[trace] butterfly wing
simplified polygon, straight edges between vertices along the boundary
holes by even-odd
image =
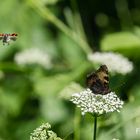
[[[4,38],[1,36],[0,39],[1,40]]]
[[[96,94],[100,94],[102,90],[101,91],[102,85],[102,84],[96,73],[93,73],[87,76],[87,83],[88,89],[89,87],[92,91],[92,92]]]
[[[98,94],[108,94],[106,93],[110,92],[109,85],[109,81],[108,70],[106,65],[102,65],[95,73],[92,73],[87,76],[87,86],[91,89],[93,93]]]
[[[17,38],[15,36],[11,36],[13,37],[10,37],[10,40],[16,41]]]

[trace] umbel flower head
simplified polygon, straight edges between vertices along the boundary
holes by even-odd
[[[30,140],[63,140],[61,138],[57,137],[56,133],[54,133],[51,129],[50,131],[51,125],[48,123],[44,124],[42,124],[42,125],[35,129],[33,133],[31,133],[30,138]]]
[[[16,63],[20,65],[24,65],[22,66],[26,65],[37,64],[47,69],[51,68],[52,66],[51,59],[47,52],[44,51],[44,50],[37,48],[28,48],[30,49],[26,49],[21,52],[20,52],[15,55],[15,59],[14,57]]]
[[[118,111],[119,113],[119,109],[122,108],[123,103],[124,102],[120,100],[114,92],[111,92],[107,94],[101,95],[103,94],[95,94],[88,88],[83,91],[82,92],[73,94],[71,100],[73,103],[77,105],[77,107],[80,107],[82,114],[83,115],[85,115],[85,113],[90,113],[94,115],[99,115],[115,111]]]
[[[128,58],[127,58],[122,55],[118,53],[109,52],[105,52],[101,53],[102,52],[95,52],[97,53],[90,54],[88,55],[88,59],[95,64],[103,64],[107,65],[108,68],[110,72],[115,73],[119,73],[124,75],[131,72],[133,69],[133,63],[128,60]]]

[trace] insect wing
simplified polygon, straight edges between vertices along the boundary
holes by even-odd
[[[108,94],[106,93],[110,92],[109,85],[109,81],[108,70],[106,66],[104,65],[103,65],[94,73],[92,73],[87,76],[87,82],[86,82],[88,87],[92,90],[93,93],[98,94]]]
[[[13,37],[10,37],[10,40],[16,41],[17,38],[15,36],[11,36]]]

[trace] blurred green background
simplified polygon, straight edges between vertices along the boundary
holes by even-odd
[[[91,115],[81,116],[80,112],[69,100],[68,93],[72,93],[76,91],[80,91],[81,87],[85,87],[85,77],[88,72],[93,70],[97,67],[86,58],[89,53],[97,51],[106,51],[119,52],[133,62],[134,68],[132,72],[126,75],[115,74],[110,77],[112,84],[111,89],[118,87],[116,93],[126,102],[120,113],[113,113],[100,117],[98,124],[98,139],[103,140],[112,140],[113,138],[117,138],[121,140],[139,140],[140,134],[136,134],[136,129],[140,127],[140,42],[140,0],[110,0],[106,1],[98,0],[88,0],[84,1],[76,0],[4,0],[0,2],[0,33],[17,33],[19,38],[14,42],[10,41],[10,45],[3,46],[2,42],[0,42],[0,140],[28,140],[31,132],[43,123],[48,122],[52,125],[52,129],[56,132],[59,137],[68,139],[69,140],[92,140],[93,124],[93,119]],[[25,66],[19,65],[16,61],[17,54],[29,48],[37,48],[44,51],[42,55],[47,55],[48,59],[48,65],[29,64]],[[26,60],[27,57],[34,59],[45,59],[33,56],[32,51],[27,56],[22,57]],[[71,87],[72,82],[76,82],[80,84],[80,86]]]

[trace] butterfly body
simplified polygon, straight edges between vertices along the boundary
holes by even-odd
[[[102,65],[97,71],[92,73],[88,75],[87,76],[87,81],[86,81],[88,88],[90,88],[94,94],[106,94],[110,92],[111,90],[109,88],[109,82],[108,69],[106,65]]]
[[[16,39],[17,34],[11,34],[13,35],[6,34],[2,34],[2,37],[1,35],[0,40],[2,40],[4,46],[7,42],[8,46],[11,40],[15,41],[17,38]]]

